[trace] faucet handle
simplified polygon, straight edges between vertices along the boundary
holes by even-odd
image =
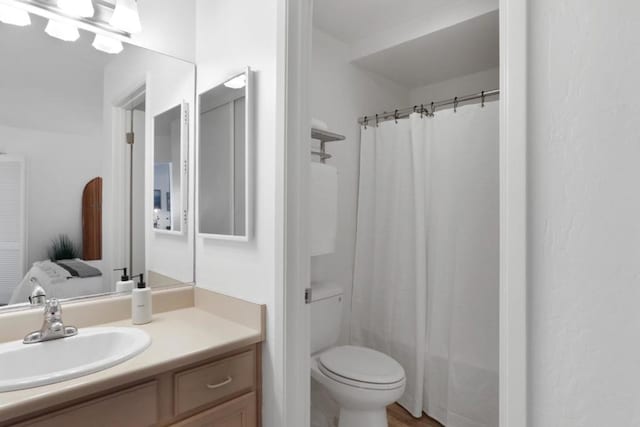
[[[78,332],[77,328],[73,326],[65,326],[62,320],[62,312],[61,305],[58,299],[54,298],[50,298],[44,305],[44,319],[41,329],[28,334],[24,338],[23,343],[28,344],[47,341],[62,338],[70,337],[76,335]]]
[[[61,305],[58,299],[54,298],[46,300],[45,307],[45,316],[49,318],[60,318],[62,313]]]

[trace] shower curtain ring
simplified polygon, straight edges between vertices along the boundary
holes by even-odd
[[[375,119],[376,123],[376,127],[378,127],[379,121],[378,114],[376,114],[376,121]]]
[[[456,96],[454,99],[454,113],[457,112],[458,101],[458,97]]]
[[[430,115],[433,117],[436,111],[435,103],[433,102],[431,102],[431,111]]]
[[[423,118],[424,112],[424,104],[421,104],[420,115],[421,119]]]
[[[481,93],[481,107],[484,108],[485,106],[485,93],[484,89]]]
[[[364,116],[363,125],[364,123],[364,127],[365,131],[367,129],[368,121],[368,117],[366,116]]]
[[[394,120],[397,125],[398,122],[398,110],[396,109],[394,113]]]

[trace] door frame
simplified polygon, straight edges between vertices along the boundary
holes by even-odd
[[[499,418],[501,427],[526,427],[527,421],[527,49],[527,0],[500,0],[500,139],[499,146],[500,168],[500,270]],[[283,72],[278,73],[281,97],[278,101],[283,119],[281,133],[284,143],[284,221],[284,288],[283,292],[284,326],[284,385],[283,408],[285,420],[284,427],[308,426],[310,418],[310,378],[309,349],[310,323],[308,306],[304,306],[304,288],[309,287],[308,214],[308,197],[305,190],[308,180],[310,155],[306,143],[309,139],[309,93],[313,0],[279,0],[279,16],[282,20],[279,24],[278,64]]]
[[[526,427],[527,423],[527,46],[527,0],[500,0],[500,141],[499,145],[500,167],[500,273],[499,336],[500,342],[499,387],[500,427]]]
[[[128,204],[128,165],[125,161],[127,147],[125,135],[129,130],[130,122],[126,116],[138,105],[146,100],[148,87],[146,78],[140,80],[132,87],[124,92],[125,94],[112,103],[111,107],[112,129],[111,139],[112,155],[111,212],[112,218],[111,223],[113,239],[109,254],[105,255],[103,250],[103,259],[107,256],[111,261],[111,265],[121,267],[127,266],[128,270],[129,251],[128,238],[131,226],[126,211]],[[145,265],[149,265],[147,258],[149,251],[145,240]],[[147,118],[145,113],[145,135],[148,131]],[[128,274],[135,274],[131,270]],[[144,182],[145,188],[148,183]],[[121,192],[120,196],[116,196]]]
[[[284,164],[278,170],[283,170],[282,185],[284,189],[283,224],[284,237],[283,266],[283,344],[284,382],[282,427],[310,426],[310,305],[305,303],[305,288],[310,286],[309,218],[309,204],[308,189],[311,157],[310,150],[310,82],[313,0],[279,0],[278,47],[278,85],[279,89],[278,111],[283,127],[278,130],[283,141],[284,153],[278,153],[278,159],[284,159]]]

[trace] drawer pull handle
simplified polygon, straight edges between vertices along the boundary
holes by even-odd
[[[230,376],[228,376],[225,380],[219,383],[215,384],[208,384],[206,385],[208,389],[216,389],[224,386],[232,382],[233,380],[234,379]]]

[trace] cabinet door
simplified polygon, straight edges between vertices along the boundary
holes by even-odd
[[[177,427],[257,427],[256,404],[256,394],[253,392],[193,416],[173,426]]]
[[[25,422],[15,427],[138,427],[153,426],[158,423],[158,413],[157,400],[158,388],[156,380],[147,383],[105,396],[62,410],[51,413],[36,419]]]

